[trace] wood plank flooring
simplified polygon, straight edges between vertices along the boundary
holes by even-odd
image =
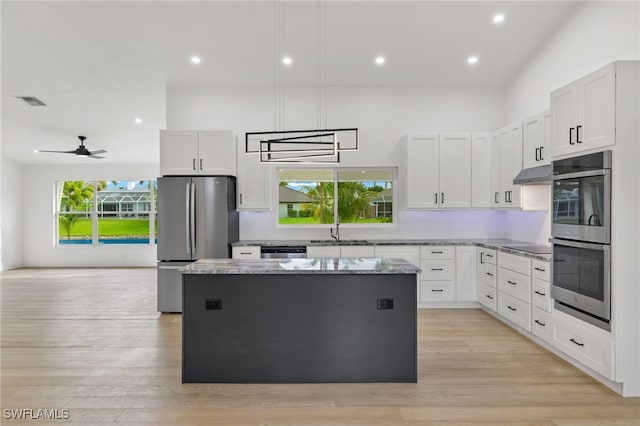
[[[622,398],[593,379],[480,310],[420,310],[418,316],[419,384],[297,384],[251,385],[181,384],[181,315],[156,313],[155,268],[125,269],[21,269],[0,273],[1,319],[1,424],[57,424],[101,425],[114,422],[120,425],[192,425],[209,424],[232,425],[540,425],[576,426],[599,425],[640,425],[640,398]],[[34,420],[29,422],[8,420],[4,409],[68,409],[69,420]]]

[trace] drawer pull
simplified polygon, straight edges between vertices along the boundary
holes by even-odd
[[[585,346],[584,345],[584,343],[581,343],[577,341],[573,338],[571,338],[570,341],[575,344],[581,347]]]
[[[546,324],[536,319],[535,321],[534,319],[534,322],[543,327],[547,326],[546,325]]]
[[[494,298],[494,297],[488,294],[487,293],[486,297],[491,300],[495,299]]]
[[[534,293],[539,295],[542,296],[546,296],[546,293],[539,292],[538,290],[535,290]]]
[[[507,308],[513,311],[517,311],[517,309],[512,307],[513,306],[508,305],[510,306],[507,306]]]
[[[490,258],[493,258],[494,256],[492,254],[486,253],[485,255]]]
[[[441,251],[431,251],[432,254],[442,254],[445,252]]]
[[[534,269],[541,272],[545,272],[546,270],[547,269],[536,267]]]
[[[445,290],[441,289],[431,289],[431,292],[442,292]]]
[[[251,252],[240,252],[241,255],[250,255],[253,253]]]
[[[432,271],[443,271],[443,268],[431,268]]]
[[[487,272],[486,271],[486,275],[493,277],[494,275],[494,274]]]
[[[508,283],[512,285],[517,285],[517,282],[512,282],[514,281],[507,280],[507,284]]]

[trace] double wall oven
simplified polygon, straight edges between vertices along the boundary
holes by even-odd
[[[610,251],[611,233],[611,177],[612,151],[604,151],[597,153],[554,161],[552,165],[553,171],[552,204],[552,256],[553,260],[552,273],[553,277],[551,292],[554,299],[556,309],[582,319],[603,329],[610,330],[611,308],[610,298],[611,290],[611,255]]]

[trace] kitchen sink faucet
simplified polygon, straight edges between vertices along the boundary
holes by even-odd
[[[337,242],[341,241],[340,240],[339,229],[339,223],[336,223],[336,232],[334,236],[333,229],[334,228],[330,228],[330,234],[333,239]]]

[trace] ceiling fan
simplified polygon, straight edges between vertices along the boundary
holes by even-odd
[[[78,156],[83,156],[91,158],[101,159],[106,158],[96,154],[102,154],[107,152],[106,150],[102,150],[90,151],[84,146],[84,142],[87,138],[84,136],[77,136],[80,141],[80,145],[75,150],[67,151],[38,150],[37,152],[60,153],[74,154]]]

